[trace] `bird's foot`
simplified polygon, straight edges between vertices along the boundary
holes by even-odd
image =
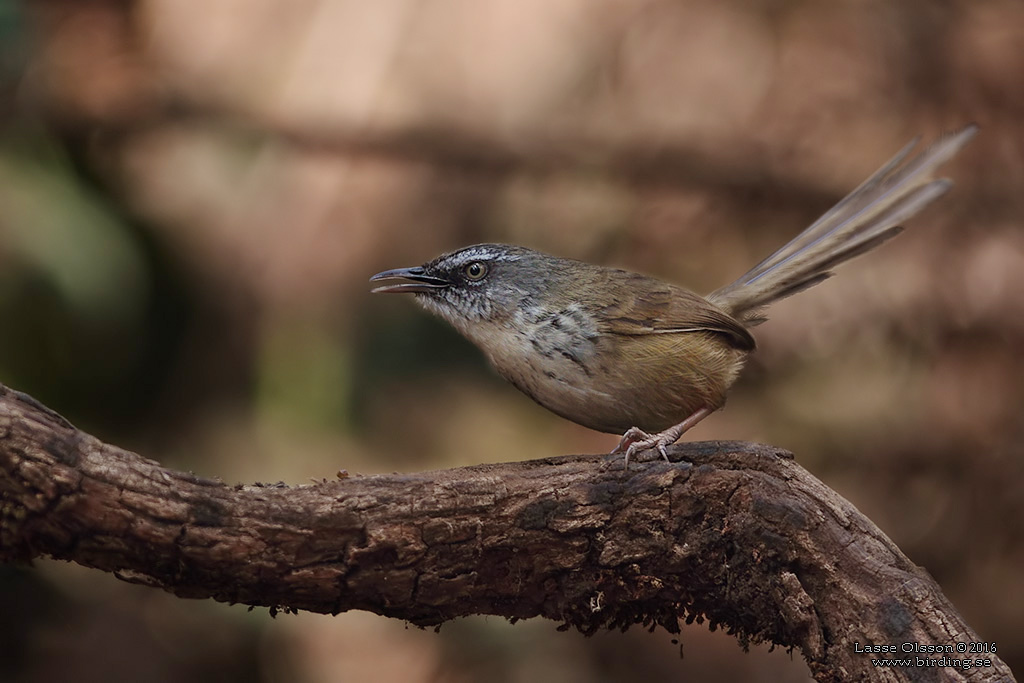
[[[610,452],[613,454],[624,453],[624,467],[628,470],[630,460],[638,453],[656,447],[666,462],[670,462],[665,448],[679,438],[670,438],[670,430],[652,435],[636,427],[631,427],[622,437],[618,445]]]
[[[622,437],[618,445],[611,452],[612,454],[625,453],[625,467],[628,471],[629,462],[636,454],[649,449],[656,448],[666,462],[670,462],[667,453],[666,447],[676,442],[684,433],[713,412],[712,408],[700,408],[682,422],[656,434],[650,434],[636,427],[630,428]]]

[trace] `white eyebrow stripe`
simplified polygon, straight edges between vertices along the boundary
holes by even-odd
[[[516,261],[520,259],[520,255],[506,252],[500,252],[492,248],[471,247],[452,256],[453,263],[460,265],[473,260],[484,260],[505,262],[508,261]]]

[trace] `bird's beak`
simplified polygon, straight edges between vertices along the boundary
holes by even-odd
[[[447,287],[449,284],[446,280],[426,274],[423,267],[412,267],[389,270],[376,274],[370,278],[371,282],[394,279],[403,279],[413,281],[386,285],[374,288],[371,293],[426,293]]]

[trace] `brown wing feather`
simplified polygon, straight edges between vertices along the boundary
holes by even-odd
[[[602,308],[600,317],[606,332],[622,335],[679,334],[698,332],[710,332],[722,334],[734,348],[747,351],[755,349],[755,339],[741,323],[700,296],[688,290],[644,276],[622,271],[611,271],[610,276],[623,281],[610,291],[625,292],[623,296]]]

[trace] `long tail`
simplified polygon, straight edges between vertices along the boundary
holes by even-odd
[[[920,154],[904,164],[919,139],[912,141],[885,165],[794,239],[732,283],[710,294],[708,299],[748,325],[761,322],[758,311],[769,304],[817,284],[831,276],[831,268],[877,246],[902,231],[901,224],[947,191],[953,181],[933,178],[937,168],[956,154],[976,134],[977,126],[970,125],[960,131],[941,138]]]

